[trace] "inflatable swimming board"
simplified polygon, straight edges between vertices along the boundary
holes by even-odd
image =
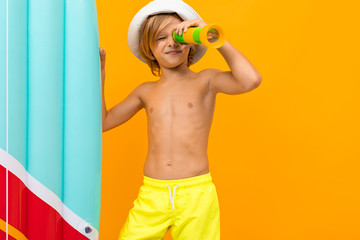
[[[101,170],[101,97],[99,43],[96,4],[95,0],[31,0],[27,1],[17,0],[0,0],[0,239],[58,240],[65,239],[98,239],[100,212]]]

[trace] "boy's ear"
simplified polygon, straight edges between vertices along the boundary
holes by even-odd
[[[193,54],[196,50],[196,46],[195,48],[196,44],[190,44],[190,49],[189,54]]]
[[[195,43],[191,43],[189,44],[188,44],[191,49],[195,50],[196,43],[195,45]]]

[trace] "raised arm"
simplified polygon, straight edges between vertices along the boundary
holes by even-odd
[[[227,41],[226,41],[223,46],[218,49],[218,50],[222,55],[227,63],[231,71],[223,71],[212,69],[208,70],[212,72],[210,82],[210,89],[215,92],[221,92],[227,94],[239,94],[251,91],[260,85],[262,78],[260,74],[250,62],[246,58],[246,57]]]
[[[261,83],[262,79],[261,75],[255,68],[246,58],[246,57],[227,41],[225,41],[224,45],[217,50],[222,54],[230,69],[231,70],[226,72],[214,69],[208,69],[202,72],[209,76],[210,82],[210,89],[216,93],[221,92],[227,94],[238,94],[250,91],[257,87]],[[176,33],[181,35],[184,30],[186,32],[189,27],[194,26],[204,27],[207,24],[202,20],[198,18],[191,20],[182,22],[175,27]]]

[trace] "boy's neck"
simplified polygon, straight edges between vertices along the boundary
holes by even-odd
[[[161,67],[161,76],[159,80],[160,81],[170,82],[182,79],[188,77],[192,76],[194,73],[194,72],[190,70],[186,63],[184,64],[182,64],[174,68],[167,68]]]

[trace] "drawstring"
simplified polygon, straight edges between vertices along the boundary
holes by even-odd
[[[171,206],[172,204],[172,208],[174,211],[174,202],[175,198],[174,200],[176,188],[179,186],[175,186],[173,191],[173,195],[171,194],[171,190],[170,186],[168,186],[170,198]]]

